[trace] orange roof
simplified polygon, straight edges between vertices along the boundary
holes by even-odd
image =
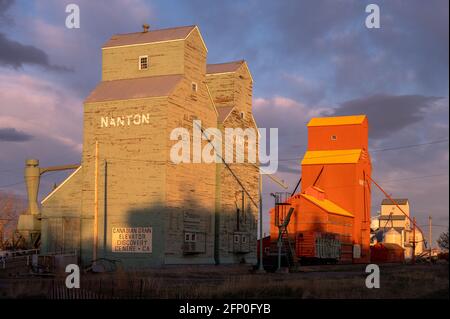
[[[219,73],[223,73],[234,72],[246,61],[242,60],[239,60],[241,61],[236,61],[224,63],[214,64],[207,64],[207,68],[206,73],[208,74]]]
[[[361,124],[364,120],[366,117],[366,115],[354,115],[350,116],[328,117],[316,118],[312,118],[310,121],[307,125],[307,127],[322,126],[348,125],[352,125]]]
[[[108,81],[101,81],[86,99],[84,103],[100,102],[104,101],[119,100],[137,99],[141,98],[169,96],[176,86],[182,79],[182,75],[167,75],[163,76],[158,76],[127,79]]]
[[[304,194],[300,194],[302,197],[308,200],[317,206],[326,211],[329,213],[344,216],[351,217],[355,217],[351,213],[347,211],[333,202],[327,199],[318,199],[310,195]]]
[[[320,151],[307,151],[304,156],[303,161],[302,159],[301,165],[327,164],[342,164],[357,163],[359,160],[361,155],[362,149],[350,149],[346,150],[342,150]]]
[[[111,37],[101,48],[106,48],[120,46],[140,44],[158,42],[168,41],[185,39],[196,26],[192,25],[190,26],[186,26],[163,29],[155,30],[150,30],[147,32],[139,32],[124,34],[116,34]]]

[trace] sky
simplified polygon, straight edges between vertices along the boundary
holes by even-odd
[[[0,191],[24,194],[23,173],[24,160],[29,157],[38,158],[43,166],[77,163],[81,158],[83,101],[100,80],[102,44],[114,34],[141,31],[142,23],[149,23],[152,29],[197,24],[208,47],[208,63],[216,63],[246,59],[254,79],[253,106],[254,115],[259,127],[279,128],[279,168],[276,175],[293,189],[301,174],[300,161],[306,149],[307,139],[306,123],[314,116],[368,114],[370,130],[369,142],[373,168],[372,177],[394,197],[409,198],[412,215],[416,216],[419,225],[425,225],[430,214],[436,227],[432,230],[435,238],[448,228],[449,212],[449,143],[449,59],[449,4],[447,0],[372,1],[350,0],[219,1],[183,0],[171,1],[120,0],[100,1],[62,1],[58,0],[26,1],[0,0]],[[380,29],[365,28],[366,6],[375,2],[380,8]],[[80,29],[67,29],[65,7],[72,2],[80,7]],[[63,180],[67,173],[52,173],[43,177],[40,190],[41,197]],[[264,211],[273,203],[269,192],[283,191],[266,177],[264,183]],[[372,215],[376,215],[383,197],[379,191],[372,194]]]

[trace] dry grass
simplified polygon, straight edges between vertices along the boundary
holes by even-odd
[[[142,272],[136,271],[125,272],[121,271],[109,274],[87,274],[82,276],[81,288],[96,293],[96,298],[174,298],[178,299],[217,298],[236,298],[240,299],[267,298],[331,298],[335,299],[350,298],[449,298],[448,265],[381,265],[381,289],[366,289],[364,266],[317,267],[309,271],[286,274],[251,274],[246,267],[173,267]],[[0,280],[0,286],[7,285],[3,297],[18,298],[34,297],[49,298],[54,287],[59,286],[64,287],[64,277],[52,279],[10,279]]]

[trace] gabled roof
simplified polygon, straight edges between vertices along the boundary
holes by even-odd
[[[49,193],[41,202],[41,204],[43,204],[51,197],[68,182],[69,182],[71,178],[75,176],[81,170],[82,166],[80,165],[77,169],[70,174],[65,180]]]
[[[240,61],[235,61],[223,63],[213,64],[207,64],[206,73],[207,76],[209,76],[217,74],[232,73],[237,71],[242,65],[244,65],[248,72],[251,80],[253,83],[253,78],[247,64],[245,60],[238,60]]]
[[[394,198],[393,200],[399,205],[406,205],[408,203],[408,199],[404,198],[396,199]],[[382,201],[381,205],[396,205],[390,199],[386,198]]]
[[[192,25],[188,26],[177,27],[155,30],[150,30],[147,32],[139,32],[124,34],[116,34],[111,37],[102,47],[104,49],[114,47],[143,44],[172,41],[181,40],[186,39],[193,30],[198,29],[198,26]],[[202,38],[201,39],[206,50],[207,50],[206,46]],[[200,31],[199,33],[201,38]]]
[[[379,220],[405,220],[406,218],[406,216],[402,214],[403,215],[383,215],[379,216]]]
[[[333,214],[349,217],[355,217],[351,213],[346,210],[333,202],[327,199],[318,199],[315,197],[310,195],[304,194],[300,194],[300,197],[301,196],[327,212]]]
[[[236,61],[223,63],[213,64],[207,64],[206,74],[210,74],[219,73],[225,73],[234,72],[246,61],[242,60],[239,60],[241,61]]]
[[[391,229],[393,229],[398,232],[400,233],[404,230],[407,231],[409,230],[407,230],[403,227],[391,227],[389,222],[386,226],[385,223],[382,224],[384,225],[380,225],[379,230],[383,231],[387,231]]]
[[[84,103],[100,102],[105,101],[134,99],[154,97],[160,97],[169,96],[178,84],[178,83],[182,81],[183,75],[166,75],[162,76],[157,76],[107,81],[101,81],[86,99]]]
[[[355,125],[360,124],[366,119],[366,115],[354,115],[350,116],[346,116],[330,117],[312,118],[308,124],[307,123],[307,127],[322,126],[326,126],[347,125]]]
[[[223,106],[221,107],[217,107],[218,117],[218,123],[223,123],[226,119],[232,112],[234,108],[234,106]]]
[[[304,156],[303,161],[302,159],[301,165],[327,164],[341,164],[358,163],[359,159],[360,159],[362,150],[360,149],[349,149],[347,150],[342,150],[320,151],[307,151]]]

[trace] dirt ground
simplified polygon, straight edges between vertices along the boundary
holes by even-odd
[[[448,263],[431,265],[427,264],[408,265],[404,264],[388,264],[380,265],[380,288],[368,289],[365,284],[367,274],[363,265],[305,266],[289,273],[253,273],[248,266],[175,266],[141,272],[133,271],[129,272],[117,271],[113,273],[93,274],[81,274],[81,286],[76,296],[64,286],[65,276],[59,276],[43,278],[31,277],[25,274],[15,277],[0,278],[0,298],[102,299],[117,298],[160,298],[193,299],[197,298],[280,299],[292,298],[299,299],[311,298],[318,299],[328,298],[339,299],[361,299],[384,298],[392,299],[421,298],[449,299],[449,272]]]

